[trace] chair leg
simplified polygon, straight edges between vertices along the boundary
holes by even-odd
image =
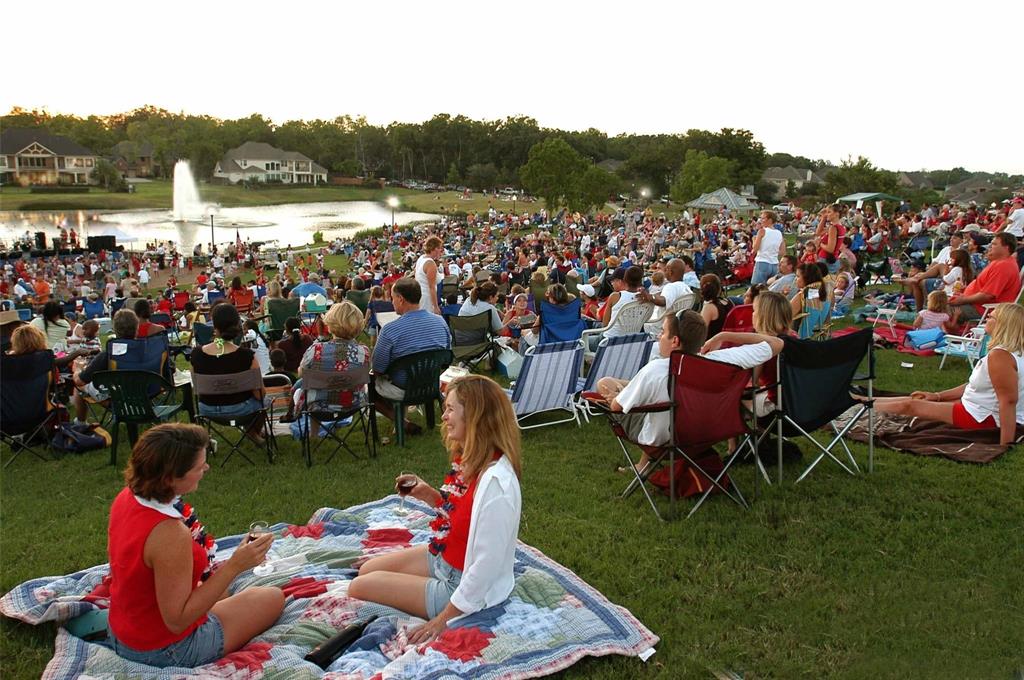
[[[429,398],[425,405],[425,418],[428,429],[434,430],[435,425],[435,419],[434,400]]]
[[[112,423],[110,456],[110,466],[116,466],[117,462],[117,450],[119,442],[119,436],[120,424],[115,418]]]
[[[396,437],[396,441],[400,447],[405,447],[405,435],[404,428],[406,416],[406,405],[402,402],[395,402],[393,405],[394,409]]]
[[[129,438],[130,443],[132,447],[137,443],[138,437],[138,425],[134,423],[127,423],[126,427]]]

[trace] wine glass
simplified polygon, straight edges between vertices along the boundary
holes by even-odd
[[[250,542],[257,540],[261,535],[269,532],[269,525],[267,521],[257,520],[250,524],[248,535]]]
[[[397,490],[401,497],[399,508],[396,510],[396,514],[403,516],[407,515],[409,511],[405,509],[406,497],[418,484],[415,474],[407,471],[403,471],[399,473],[401,477],[412,476],[414,479],[407,479],[398,485]]]
[[[263,535],[269,532],[269,522],[258,520],[251,523],[248,534],[250,542],[254,541]],[[263,576],[273,572],[274,569],[273,565],[267,564],[265,556],[265,562],[253,568],[253,573],[258,576]],[[269,550],[267,556],[269,558]]]

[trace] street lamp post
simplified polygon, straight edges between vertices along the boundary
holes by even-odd
[[[517,199],[517,195],[513,193],[512,197],[513,203],[513,216],[517,218],[518,217],[517,212],[516,205]]]
[[[391,209],[391,226],[393,230],[395,223],[395,211],[399,204],[398,197],[392,196],[387,199],[388,204]]]

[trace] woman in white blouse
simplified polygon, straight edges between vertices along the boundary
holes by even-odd
[[[347,591],[351,597],[387,605],[429,620],[409,633],[409,641],[417,645],[438,637],[452,619],[503,603],[514,587],[513,565],[521,511],[520,474],[520,435],[511,403],[503,390],[491,379],[475,374],[455,379],[448,385],[441,432],[453,466],[440,489],[435,489],[413,474],[403,474],[396,478],[396,490],[412,496],[438,509],[430,525],[434,532],[428,545],[420,545],[373,558],[364,563]]]
[[[940,392],[915,391],[909,397],[875,398],[875,405],[879,412],[912,416],[951,424],[960,429],[999,429],[1000,443],[1007,446],[1014,444],[1016,425],[1024,425],[1024,306],[1012,303],[1004,303],[997,306],[989,315],[985,330],[990,337],[988,353],[976,364],[968,383]]]

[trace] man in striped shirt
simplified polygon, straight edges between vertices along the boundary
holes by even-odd
[[[375,389],[379,398],[375,401],[376,411],[394,421],[394,413],[389,400],[403,400],[407,376],[403,370],[390,374],[389,369],[398,359],[415,353],[433,349],[451,349],[451,335],[443,317],[419,309],[421,293],[419,285],[414,279],[406,277],[396,281],[392,287],[392,303],[399,318],[383,326],[380,331],[372,356],[372,366],[375,376]],[[406,421],[406,434],[419,433],[419,425]]]

